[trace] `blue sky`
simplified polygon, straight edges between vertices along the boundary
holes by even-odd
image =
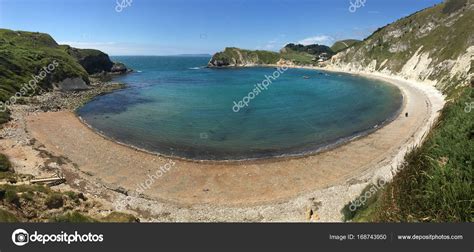
[[[441,0],[0,0],[0,27],[16,30],[38,31],[48,33],[60,43],[64,43],[81,48],[93,48],[102,50],[111,55],[160,55],[213,53],[227,46],[233,46],[250,49],[278,50],[288,42],[316,43],[330,45],[336,40],[351,38],[362,39],[378,28],[414,12],[441,2]],[[349,11],[350,2],[365,1],[365,5],[358,7],[354,13]],[[130,1],[130,6],[124,7],[121,12],[115,11],[118,3]]]

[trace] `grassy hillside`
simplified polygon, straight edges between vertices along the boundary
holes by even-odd
[[[223,52],[219,52],[215,54],[212,58],[209,63],[210,66],[230,66],[245,65],[268,64],[276,64],[280,58],[279,53],[267,51],[259,50],[254,51],[230,47],[225,49]]]
[[[3,104],[8,101],[17,100],[23,96],[37,95],[39,91],[36,85],[45,90],[51,89],[53,84],[69,78],[79,77],[89,84],[89,76],[85,68],[94,71],[98,68],[104,67],[110,69],[112,65],[107,55],[97,50],[77,49],[66,46],[60,46],[49,34],[0,29],[0,101],[2,105],[0,109],[0,126],[9,120],[9,112]],[[0,197],[0,222],[36,221],[73,222],[98,221],[116,222],[135,221],[134,217],[126,214],[114,213],[104,218],[93,219],[82,213],[69,210],[74,209],[83,210],[89,208],[92,202],[75,192],[59,192],[44,186],[14,185],[17,180],[29,176],[17,174],[12,171],[12,165],[6,156],[0,153]],[[27,84],[33,85],[34,88],[26,89]],[[9,181],[14,184],[2,184]]]
[[[0,102],[5,102],[9,100],[16,94],[21,93],[21,96],[27,96],[37,94],[38,90],[27,89],[23,88],[46,68],[52,63],[55,65],[53,71],[49,71],[37,84],[40,87],[45,90],[51,89],[53,83],[57,83],[69,78],[80,77],[85,83],[89,83],[89,74],[92,74],[112,71],[114,64],[110,59],[108,55],[98,50],[90,49],[81,49],[73,48],[67,45],[58,45],[50,35],[36,32],[15,31],[6,29],[0,29]],[[9,115],[4,106],[0,110],[0,124],[4,123],[8,121]],[[125,66],[122,67],[127,70]]]
[[[344,219],[353,221],[400,222],[474,222],[474,189],[473,185],[474,173],[474,111],[466,112],[467,105],[474,101],[474,92],[472,82],[473,69],[472,64],[474,37],[472,32],[474,21],[474,6],[471,0],[448,0],[443,3],[416,13],[379,29],[363,41],[333,57],[333,64],[348,68],[376,70],[415,79],[436,81],[440,90],[447,94],[448,102],[442,112],[438,122],[431,131],[422,145],[407,155],[399,173],[395,175],[393,181],[383,188],[368,200],[365,205],[352,212],[349,204],[343,209]],[[369,190],[371,184],[364,190]]]
[[[396,222],[474,222],[474,189],[473,185],[474,171],[474,111],[466,113],[466,103],[474,101],[474,92],[472,88],[465,87],[456,91],[451,100],[444,108],[437,124],[428,136],[424,144],[407,155],[401,171],[396,175],[394,179],[385,189],[380,191],[368,201],[366,205],[354,212],[350,212],[348,204],[343,211],[347,220],[359,221]]]
[[[281,53],[281,58],[285,60],[290,61],[298,65],[310,65],[314,63],[313,59],[314,59],[315,56],[305,52],[299,52],[291,50],[285,50],[287,51]]]
[[[45,89],[51,88],[51,84],[55,82],[59,82],[67,78],[74,77],[80,77],[88,83],[88,74],[80,64],[63,50],[48,34],[0,29],[0,101],[5,101],[10,98],[13,94],[19,91],[23,85],[33,79],[32,75],[38,75],[42,69],[57,60],[58,65],[53,71],[37,84]]]
[[[284,53],[290,50],[294,52],[306,53],[312,55],[316,55],[316,56],[320,54],[325,53],[329,55],[333,55],[334,53],[329,46],[314,44],[308,45],[296,44],[290,43],[280,50],[281,53]]]
[[[452,91],[452,85],[456,85],[460,82],[469,81],[469,76],[473,74],[472,64],[456,65],[455,62],[468,62],[474,50],[474,35],[473,31],[474,15],[474,5],[472,0],[450,0],[446,2],[418,12],[379,29],[363,41],[340,53],[333,59],[333,63],[354,68],[366,68],[392,73],[422,80],[429,80],[438,81],[440,89],[446,92]]]
[[[346,49],[356,44],[357,43],[361,42],[360,40],[352,39],[346,39],[348,40],[343,40],[337,41],[331,46],[331,50],[335,53],[337,53]]]

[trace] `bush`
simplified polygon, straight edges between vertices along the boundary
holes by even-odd
[[[54,217],[50,219],[50,222],[56,222],[75,223],[88,223],[97,222],[95,219],[88,217],[78,212],[74,211],[73,212],[69,212],[62,215],[59,215]]]
[[[6,172],[10,170],[11,168],[11,164],[9,160],[5,155],[0,153],[0,172]]]
[[[59,208],[63,206],[64,202],[62,195],[58,193],[54,193],[47,197],[45,204],[50,209],[55,209]]]
[[[5,123],[9,121],[10,119],[10,113],[8,111],[4,112],[1,112],[0,110],[0,125]]]
[[[14,205],[18,207],[20,206],[19,198],[16,191],[12,190],[6,190],[5,194],[5,198],[6,202],[7,202]]]
[[[113,212],[100,220],[103,222],[122,223],[126,223],[139,222],[139,219],[134,216],[130,214],[123,213],[117,212]]]

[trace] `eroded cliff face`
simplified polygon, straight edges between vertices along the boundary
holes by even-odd
[[[113,64],[108,55],[98,50],[90,49],[82,49],[74,48],[69,46],[65,46],[66,48],[66,52],[77,60],[82,67],[86,70],[88,74],[94,74],[99,73],[104,71],[108,72],[112,69]]]
[[[473,69],[472,65],[474,54],[474,6],[473,1],[451,0],[430,8],[423,10],[380,29],[362,42],[334,56],[331,60],[331,66],[348,71],[374,71],[401,76],[410,79],[429,82],[433,83],[440,91],[446,91],[456,86],[469,84],[473,76]],[[452,6],[451,1],[456,1],[456,5]]]

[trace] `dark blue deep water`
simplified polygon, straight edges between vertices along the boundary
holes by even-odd
[[[252,68],[210,69],[203,67],[208,63],[209,57],[113,57],[137,71],[125,76],[118,77],[114,80],[126,83],[128,88],[96,98],[78,110],[78,114],[91,126],[105,135],[120,142],[153,152],[193,159],[211,159],[215,160],[236,159],[249,159],[309,153],[371,131],[396,115],[402,104],[402,93],[395,87],[377,80],[368,79],[350,75],[301,69],[289,69],[274,80],[244,107],[237,112],[233,111],[234,101],[238,103],[244,97],[254,90],[255,86],[277,70],[273,68]]]

